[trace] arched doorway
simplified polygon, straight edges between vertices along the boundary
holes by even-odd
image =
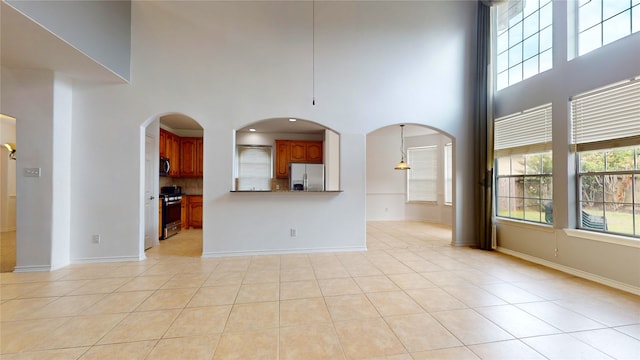
[[[167,113],[148,120],[141,128],[141,192],[143,196],[141,215],[142,223],[140,240],[141,258],[148,256],[202,256],[202,246],[204,170],[204,129],[195,119],[180,113]],[[168,164],[167,169],[162,168],[164,163]]]
[[[431,224],[446,231],[433,230],[437,233],[448,234],[448,243],[454,243],[454,232],[445,230],[455,228],[455,155],[455,139],[444,132],[423,125],[407,124],[402,128],[398,124],[381,128],[367,134],[366,215],[367,223],[377,222],[391,226],[406,222],[421,222]],[[397,170],[393,168],[404,157],[411,170]]]
[[[0,240],[0,272],[12,272],[16,265],[16,183],[17,177],[16,168],[16,128],[17,124],[15,118],[0,113]]]

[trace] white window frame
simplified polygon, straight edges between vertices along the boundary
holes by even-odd
[[[580,56],[584,55],[603,46],[640,31],[640,0],[619,0],[614,3],[620,8],[605,8],[603,0],[578,0],[573,2],[574,6],[575,40],[575,55]],[[587,15],[588,14],[593,17],[588,20]],[[588,8],[594,11],[587,13]]]
[[[553,64],[553,2],[549,0],[532,1],[513,0],[503,2],[496,6],[493,13],[494,23],[493,45],[494,53],[492,54],[496,77],[495,86],[497,91],[508,87],[552,68]]]
[[[549,167],[543,167],[545,157],[552,159],[552,104],[547,104],[499,118],[494,120],[495,186],[495,215],[499,217],[542,224],[553,224],[552,205],[553,199],[544,196],[543,186],[547,186],[547,190],[552,192],[553,170]],[[528,163],[529,159],[541,156],[541,162],[536,171],[531,171]],[[526,192],[525,184],[538,184],[538,195],[533,191]],[[508,214],[500,214],[501,204],[507,203]],[[535,206],[534,212],[536,216],[527,216],[527,208]],[[519,215],[518,205],[522,206],[522,216]],[[505,164],[508,169],[502,169],[499,164]],[[521,195],[516,189],[522,190]]]
[[[640,192],[637,188],[640,184],[640,161],[638,151],[640,143],[640,75],[638,77],[578,95],[571,98],[572,145],[576,153],[577,225],[580,230],[609,233],[640,239],[640,217],[632,215],[640,211]],[[625,149],[631,148],[634,152],[632,167],[623,169],[609,166],[606,154]],[[621,231],[620,221],[614,221],[614,216],[607,213],[618,213],[621,207],[630,207],[632,228],[630,232]],[[581,164],[582,157],[590,154],[602,154],[602,166],[590,169]],[[597,199],[593,196],[588,197],[582,186],[586,183],[589,187],[602,186]],[[619,189],[621,179],[632,179],[630,186],[626,185],[624,189]],[[624,197],[615,198],[614,188],[623,191]],[[596,177],[603,180],[595,181]]]
[[[437,203],[438,199],[439,156],[439,149],[437,145],[428,145],[430,146],[410,147],[407,150],[407,161],[411,168],[407,172],[407,202],[418,202]]]

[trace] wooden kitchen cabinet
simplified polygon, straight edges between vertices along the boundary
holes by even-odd
[[[289,176],[289,163],[293,162],[298,163],[323,163],[323,141],[287,140],[276,140],[275,178],[287,179]]]
[[[159,138],[159,149],[160,157],[166,157],[166,149],[167,131],[163,129],[160,129]]]
[[[203,208],[203,201],[201,195],[190,195],[187,206],[187,216],[189,220],[189,227],[198,228],[202,228]]]
[[[288,178],[289,172],[288,168],[290,160],[290,146],[288,140],[276,140],[276,159],[275,178]]]
[[[307,141],[305,145],[305,149],[306,161],[304,162],[313,163],[323,163],[323,141]]]
[[[183,137],[180,144],[180,177],[192,177],[196,176],[197,150],[196,141],[197,143],[197,138]]]
[[[301,141],[289,141],[290,153],[290,162],[305,162],[306,160],[306,146],[305,142]]]
[[[170,161],[170,170],[168,175],[172,177],[177,177],[180,173],[180,137],[174,134],[163,129],[161,129],[160,148],[161,150],[163,146],[162,134],[164,133],[164,144],[165,152],[164,157],[167,157]],[[163,156],[161,151],[160,153],[162,157]]]
[[[183,137],[181,140],[181,149],[180,172],[180,177],[203,177],[203,138]]]
[[[169,158],[171,167],[168,176],[173,177],[203,177],[203,138],[189,137],[181,137],[164,129],[160,129],[159,146],[160,156]]]
[[[203,177],[203,161],[204,153],[203,142],[203,138],[197,138],[196,143],[196,172],[195,176],[198,177]]]
[[[188,214],[187,210],[189,201],[189,196],[184,195],[182,196],[181,207],[181,228],[183,229],[187,229],[189,224]]]

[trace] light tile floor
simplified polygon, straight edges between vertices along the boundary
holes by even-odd
[[[290,255],[201,259],[201,230],[187,230],[147,252],[148,260],[133,263],[74,265],[49,273],[1,273],[0,336],[1,359],[472,359],[640,359],[640,297],[497,253],[449,246],[451,229],[421,223],[371,222],[367,228],[368,252]]]

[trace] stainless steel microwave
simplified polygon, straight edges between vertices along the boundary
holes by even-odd
[[[170,167],[170,158],[160,157],[159,168],[159,175],[162,176],[167,176],[169,175]]]

